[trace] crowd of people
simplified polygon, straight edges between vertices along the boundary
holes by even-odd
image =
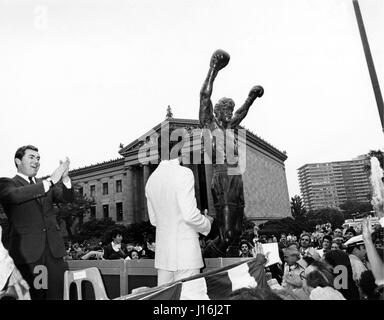
[[[383,257],[384,248],[383,229],[380,224],[374,225],[366,218],[359,228],[348,227],[340,228],[332,228],[331,224],[318,225],[314,232],[303,232],[297,236],[293,234],[282,234],[278,237],[274,236],[259,235],[259,230],[255,226],[253,242],[242,238],[239,248],[239,257],[252,257],[261,252],[259,248],[261,243],[277,243],[278,245],[281,262],[266,268],[268,282],[275,293],[282,299],[295,300],[374,300],[383,299]]]
[[[362,221],[362,227],[355,227],[332,228],[331,223],[317,225],[314,232],[308,232],[304,231],[298,235],[291,233],[264,235],[256,225],[253,231],[253,239],[242,238],[239,244],[239,258],[253,258],[260,252],[260,244],[271,243],[276,243],[279,250],[281,263],[274,264],[266,268],[266,274],[270,285],[277,297],[290,300],[326,299],[339,300],[370,300],[383,299],[383,283],[375,280],[373,262],[378,255],[381,264],[383,260],[384,246],[383,228],[378,224]],[[154,236],[150,236],[143,244],[123,243],[123,236],[119,230],[113,230],[111,234],[111,241],[107,243],[100,242],[94,246],[86,242],[80,244],[68,242],[66,259],[94,260],[99,259],[111,260],[120,259],[130,260],[141,259],[154,259],[156,246]],[[200,249],[204,250],[206,243],[204,237],[200,237]]]
[[[111,231],[111,241],[104,243],[100,240],[95,246],[86,241],[81,243],[68,241],[66,244],[66,253],[65,260],[110,260],[123,259],[127,260],[146,259],[154,259],[155,251],[155,243],[154,239],[150,234],[144,243],[124,243],[122,233],[118,229]]]
[[[69,243],[65,247],[55,215],[53,203],[69,203],[73,201],[74,191],[71,180],[68,175],[70,160],[66,158],[47,179],[35,179],[41,163],[37,147],[27,145],[17,149],[14,159],[17,170],[16,176],[12,178],[0,178],[0,202],[10,222],[8,250],[0,242],[0,298],[8,295],[10,289],[20,299],[45,300],[62,300],[63,294],[65,264],[63,259],[155,259],[155,267],[158,271],[158,285],[199,274],[204,265],[202,252],[221,252],[226,246],[220,237],[209,241],[205,239],[210,232],[213,219],[205,210],[203,215],[197,207],[194,191],[194,176],[191,170],[180,165],[180,159],[163,160],[150,177],[145,188],[147,199],[148,212],[151,224],[156,227],[156,234],[145,239],[144,244],[124,244],[122,232],[117,229],[112,232],[110,241],[92,246],[87,243]],[[384,190],[379,180],[380,194],[373,197],[372,202],[379,225],[372,226],[370,219],[364,219],[359,228],[333,228],[330,223],[317,226],[314,232],[304,231],[300,234],[280,234],[267,236],[255,227],[252,240],[244,238],[230,251],[243,258],[251,258],[263,253],[268,260],[268,254],[263,252],[263,243],[276,243],[276,249],[280,256],[280,262],[269,264],[266,270],[269,285],[276,297],[283,299],[340,300],[383,299],[384,275],[383,251],[384,203]],[[43,265],[47,271],[45,278],[47,286],[35,286],[35,268]],[[225,241],[232,244],[232,238],[228,236]]]
[[[362,227],[355,227],[332,228],[331,223],[317,225],[314,232],[308,232],[304,231],[298,235],[291,233],[264,235],[256,225],[253,231],[253,239],[242,238],[239,244],[239,258],[251,258],[262,252],[259,244],[276,243],[279,250],[281,263],[274,264],[266,268],[266,274],[271,288],[276,299],[299,300],[372,300],[383,299],[383,282],[375,279],[374,264],[383,261],[384,245],[383,228],[378,224],[372,224],[366,220],[362,222]],[[154,259],[156,246],[154,237],[150,236],[144,244],[123,243],[123,236],[119,230],[113,230],[111,234],[111,241],[107,243],[100,242],[93,246],[86,242],[82,243],[67,243],[67,259],[104,259],[108,260],[123,259],[129,260],[142,259]],[[204,250],[206,243],[204,237],[200,237],[200,249]],[[253,295],[248,291],[245,295]]]

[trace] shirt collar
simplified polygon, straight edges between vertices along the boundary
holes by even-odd
[[[28,182],[29,184],[30,182],[29,177],[19,172],[18,172],[15,174],[19,176]],[[36,180],[35,177],[32,177],[33,180],[36,184]]]
[[[176,159],[167,160],[163,160],[162,159],[161,164],[167,164],[176,165],[180,165],[180,163],[179,158],[174,158]]]
[[[115,244],[112,240],[111,244],[114,251],[119,251],[121,248],[121,243],[117,244]]]

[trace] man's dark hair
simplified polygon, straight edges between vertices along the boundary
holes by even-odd
[[[133,250],[129,251],[128,255],[132,260],[132,253],[135,252],[137,253],[139,258],[141,258],[141,255],[139,251],[135,249],[131,249]]]
[[[325,235],[323,238],[323,240],[326,239],[331,243],[332,243],[332,239],[333,240],[331,236],[329,235]]]
[[[350,232],[354,235],[352,236],[356,236],[356,234],[357,234],[355,229],[352,227],[348,228],[345,232],[346,235],[349,231]]]
[[[32,150],[38,152],[38,148],[32,145],[27,145],[18,148],[15,154],[14,159],[17,159],[22,160],[23,156],[24,157],[26,150]],[[15,165],[17,169],[17,165],[15,161]]]
[[[169,156],[169,160],[175,159],[181,155],[182,153],[182,149],[185,143],[187,143],[188,136],[183,137],[179,136],[177,140],[178,141],[171,140],[169,137],[169,142],[168,146],[167,146],[164,141],[163,143],[159,137],[158,142],[158,151],[159,159],[162,160],[166,160],[164,159],[163,159],[161,150],[164,148],[168,148],[168,155],[166,155],[167,159]],[[177,147],[175,146],[182,147],[178,150],[173,150],[174,147]],[[177,154],[175,154],[175,151],[177,151]]]
[[[112,230],[110,234],[111,238],[112,239],[116,238],[117,235],[123,235],[122,231],[118,229],[113,229],[115,230]]]
[[[245,244],[247,245],[249,250],[251,250],[253,247],[251,243],[247,240],[245,239],[241,239],[239,243],[239,247],[240,249],[242,245]]]
[[[332,268],[326,264],[318,261],[314,261],[311,265],[316,269],[314,270],[307,275],[306,279],[308,286],[313,287],[311,288],[322,287],[333,287],[333,278],[334,280],[333,272]]]
[[[230,108],[233,112],[235,105],[234,101],[230,98],[223,97],[215,104],[214,109],[214,113],[216,117],[217,117],[222,110],[225,109]]]

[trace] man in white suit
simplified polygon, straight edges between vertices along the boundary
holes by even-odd
[[[209,216],[206,211],[204,216],[197,207],[194,186],[194,176],[191,169],[181,166],[179,158],[174,158],[170,160],[162,160],[159,165],[149,178],[145,188],[149,218],[152,225],[156,226],[156,241],[155,266],[158,270],[158,285],[160,285],[195,275],[200,273],[200,269],[204,266],[201,250],[199,243],[199,233],[207,236],[210,231],[213,218]]]

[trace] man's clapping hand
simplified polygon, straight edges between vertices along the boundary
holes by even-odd
[[[53,183],[55,184],[59,182],[62,178],[68,178],[69,164],[69,158],[65,158],[67,159],[64,161],[60,161],[60,164],[56,169],[51,175],[50,177]]]

